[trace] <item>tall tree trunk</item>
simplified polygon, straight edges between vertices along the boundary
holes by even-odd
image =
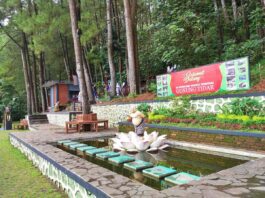
[[[238,21],[237,20],[237,7],[236,0],[232,0],[232,4],[233,14],[234,22]]]
[[[225,21],[228,25],[229,22],[229,17],[227,12],[225,0],[221,0],[222,8]]]
[[[249,21],[247,13],[247,9],[248,9],[245,3],[246,3],[245,0],[241,0],[242,14],[243,20],[243,24],[245,32],[245,39],[247,39],[245,40],[250,39],[250,34]]]
[[[218,46],[218,50],[219,60],[221,59],[221,55],[223,50],[223,28],[221,22],[220,14],[217,2],[217,0],[213,0],[215,13],[216,13],[216,20],[217,28],[217,32],[219,39]]]
[[[137,29],[137,1],[133,0],[130,0],[131,14],[132,23],[133,27],[133,36],[134,48],[135,70],[136,88],[136,93],[139,94],[140,92],[140,86],[141,82],[140,77],[140,71],[138,55],[138,46]]]
[[[237,24],[236,26],[237,20],[237,11],[238,13],[237,8],[237,4],[236,0],[232,0],[232,4],[233,16],[233,21],[231,31],[232,36],[237,44],[239,41],[237,34]]]
[[[115,25],[116,29],[117,37],[119,45],[120,47],[121,42],[121,27],[119,12],[120,14],[119,10],[118,3],[117,1],[119,0],[114,0],[114,4],[113,9]],[[119,76],[119,81],[121,85],[123,83],[122,80],[123,65],[122,58],[122,52],[121,48],[119,48],[118,56],[118,60]]]
[[[103,67],[101,63],[99,63],[100,74],[101,78],[101,82],[104,82],[104,74]]]
[[[24,52],[26,56],[26,60],[28,67],[28,77],[30,88],[31,104],[32,113],[38,112],[37,111],[37,110],[35,102],[35,98],[36,98],[34,89],[33,84],[33,77],[31,64],[30,59],[29,49],[28,46],[28,42],[26,34],[23,31],[23,44]]]
[[[123,0],[124,2],[125,23],[126,29],[126,33],[127,49],[128,57],[129,75],[130,94],[135,94],[136,92],[136,71],[135,66],[136,68],[135,53],[134,37],[133,30],[133,25],[132,21],[131,14],[130,0]]]
[[[95,103],[95,97],[93,93],[92,83],[91,72],[89,63],[86,58],[85,56],[85,52],[83,48],[83,63],[84,69],[85,79],[87,91],[90,103],[93,104]]]
[[[79,30],[77,20],[76,5],[76,1],[74,0],[68,0],[70,13],[71,22],[72,34],[73,38],[75,55],[76,63],[76,69],[79,80],[79,85],[81,93],[82,99],[82,109],[84,114],[87,114],[91,112],[91,109],[87,91],[85,79],[83,63],[82,58],[82,52],[79,34],[80,32],[80,28]]]
[[[130,77],[129,73],[130,73],[128,61],[128,54],[126,50],[125,61],[126,72],[127,76],[126,74],[127,79],[126,77],[128,87],[130,87],[130,82],[129,75]]]
[[[68,46],[64,43],[68,41],[65,39],[64,38],[64,37],[60,31],[59,34],[61,42],[63,54],[64,63],[65,67],[65,69],[67,76],[69,82],[71,80],[71,76],[70,69],[69,59],[66,46]]]
[[[29,68],[27,54],[26,46],[27,44],[26,40],[26,36],[24,32],[22,32],[22,39],[23,43],[21,51],[21,55],[23,67],[24,77],[25,85],[26,89],[27,101],[27,113],[28,115],[32,115],[32,104],[31,106],[32,100],[32,92],[29,77]]]
[[[36,79],[37,75],[36,68],[37,70],[36,56],[34,52],[32,51],[33,62],[32,69],[32,76],[33,90],[35,94],[34,94],[35,96],[34,101],[36,108],[36,112],[39,112],[39,107],[38,96],[37,85],[37,81]]]
[[[42,112],[45,112],[47,109],[48,104],[47,103],[47,99],[46,94],[47,96],[46,89],[43,85],[45,82],[45,63],[44,58],[45,60],[44,53],[42,52],[40,53],[39,70],[39,76],[40,90],[41,102],[42,108]]]
[[[108,59],[110,71],[111,85],[110,90],[110,94],[111,96],[115,96],[116,92],[116,80],[115,71],[115,67],[113,59],[113,43],[112,26],[112,4],[111,0],[106,0],[107,20],[107,37]]]

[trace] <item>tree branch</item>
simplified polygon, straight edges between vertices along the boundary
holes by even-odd
[[[22,46],[17,42],[19,41],[17,41],[6,31],[1,23],[0,22],[0,27],[7,36],[20,48],[22,49]]]
[[[8,40],[2,47],[1,45],[0,51],[1,51],[5,48],[3,47],[7,47],[5,46],[12,40]]]

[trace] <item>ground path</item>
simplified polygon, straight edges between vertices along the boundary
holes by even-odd
[[[58,163],[58,164],[80,176],[83,180],[88,182],[93,186],[102,191],[107,195],[113,197],[137,197],[141,198],[156,197],[207,197],[211,198],[240,197],[254,197],[261,198],[265,197],[265,158],[250,161],[244,164],[212,174],[201,179],[200,181],[192,182],[188,185],[173,187],[162,191],[158,191],[110,171],[104,168],[98,166],[78,157],[62,151],[49,143],[64,139],[82,139],[113,136],[116,131],[111,129],[99,132],[74,133],[68,134],[64,132],[63,128],[54,130],[54,126],[50,125],[43,125],[43,128],[40,127],[38,131],[27,133],[13,133],[14,137],[25,142]]]

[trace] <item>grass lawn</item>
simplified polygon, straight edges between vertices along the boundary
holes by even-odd
[[[24,155],[17,149],[12,146],[9,141],[8,136],[9,131],[0,131],[0,198],[15,198],[19,197],[22,198],[51,198],[68,197],[65,193],[57,189],[55,185],[47,178],[41,174],[41,173],[37,168],[33,166],[31,161],[28,161]]]

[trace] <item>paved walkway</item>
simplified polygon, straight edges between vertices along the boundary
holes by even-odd
[[[128,178],[91,163],[83,159],[63,151],[53,146],[49,143],[65,139],[85,139],[111,136],[115,135],[116,131],[111,129],[96,133],[97,132],[76,133],[66,134],[63,129],[63,128],[52,125],[43,125],[38,127],[37,131],[22,133],[11,133],[17,138],[29,144],[53,160],[67,169],[73,172],[95,187],[104,192],[111,197],[120,198],[132,197],[147,198],[156,197],[154,198],[165,197],[190,197],[194,198],[198,197],[215,198],[238,197],[250,197],[265,198],[265,158],[250,161],[244,164],[212,174],[201,179],[200,181],[192,182],[189,185],[177,186],[161,191],[155,190],[138,182],[131,180]]]

